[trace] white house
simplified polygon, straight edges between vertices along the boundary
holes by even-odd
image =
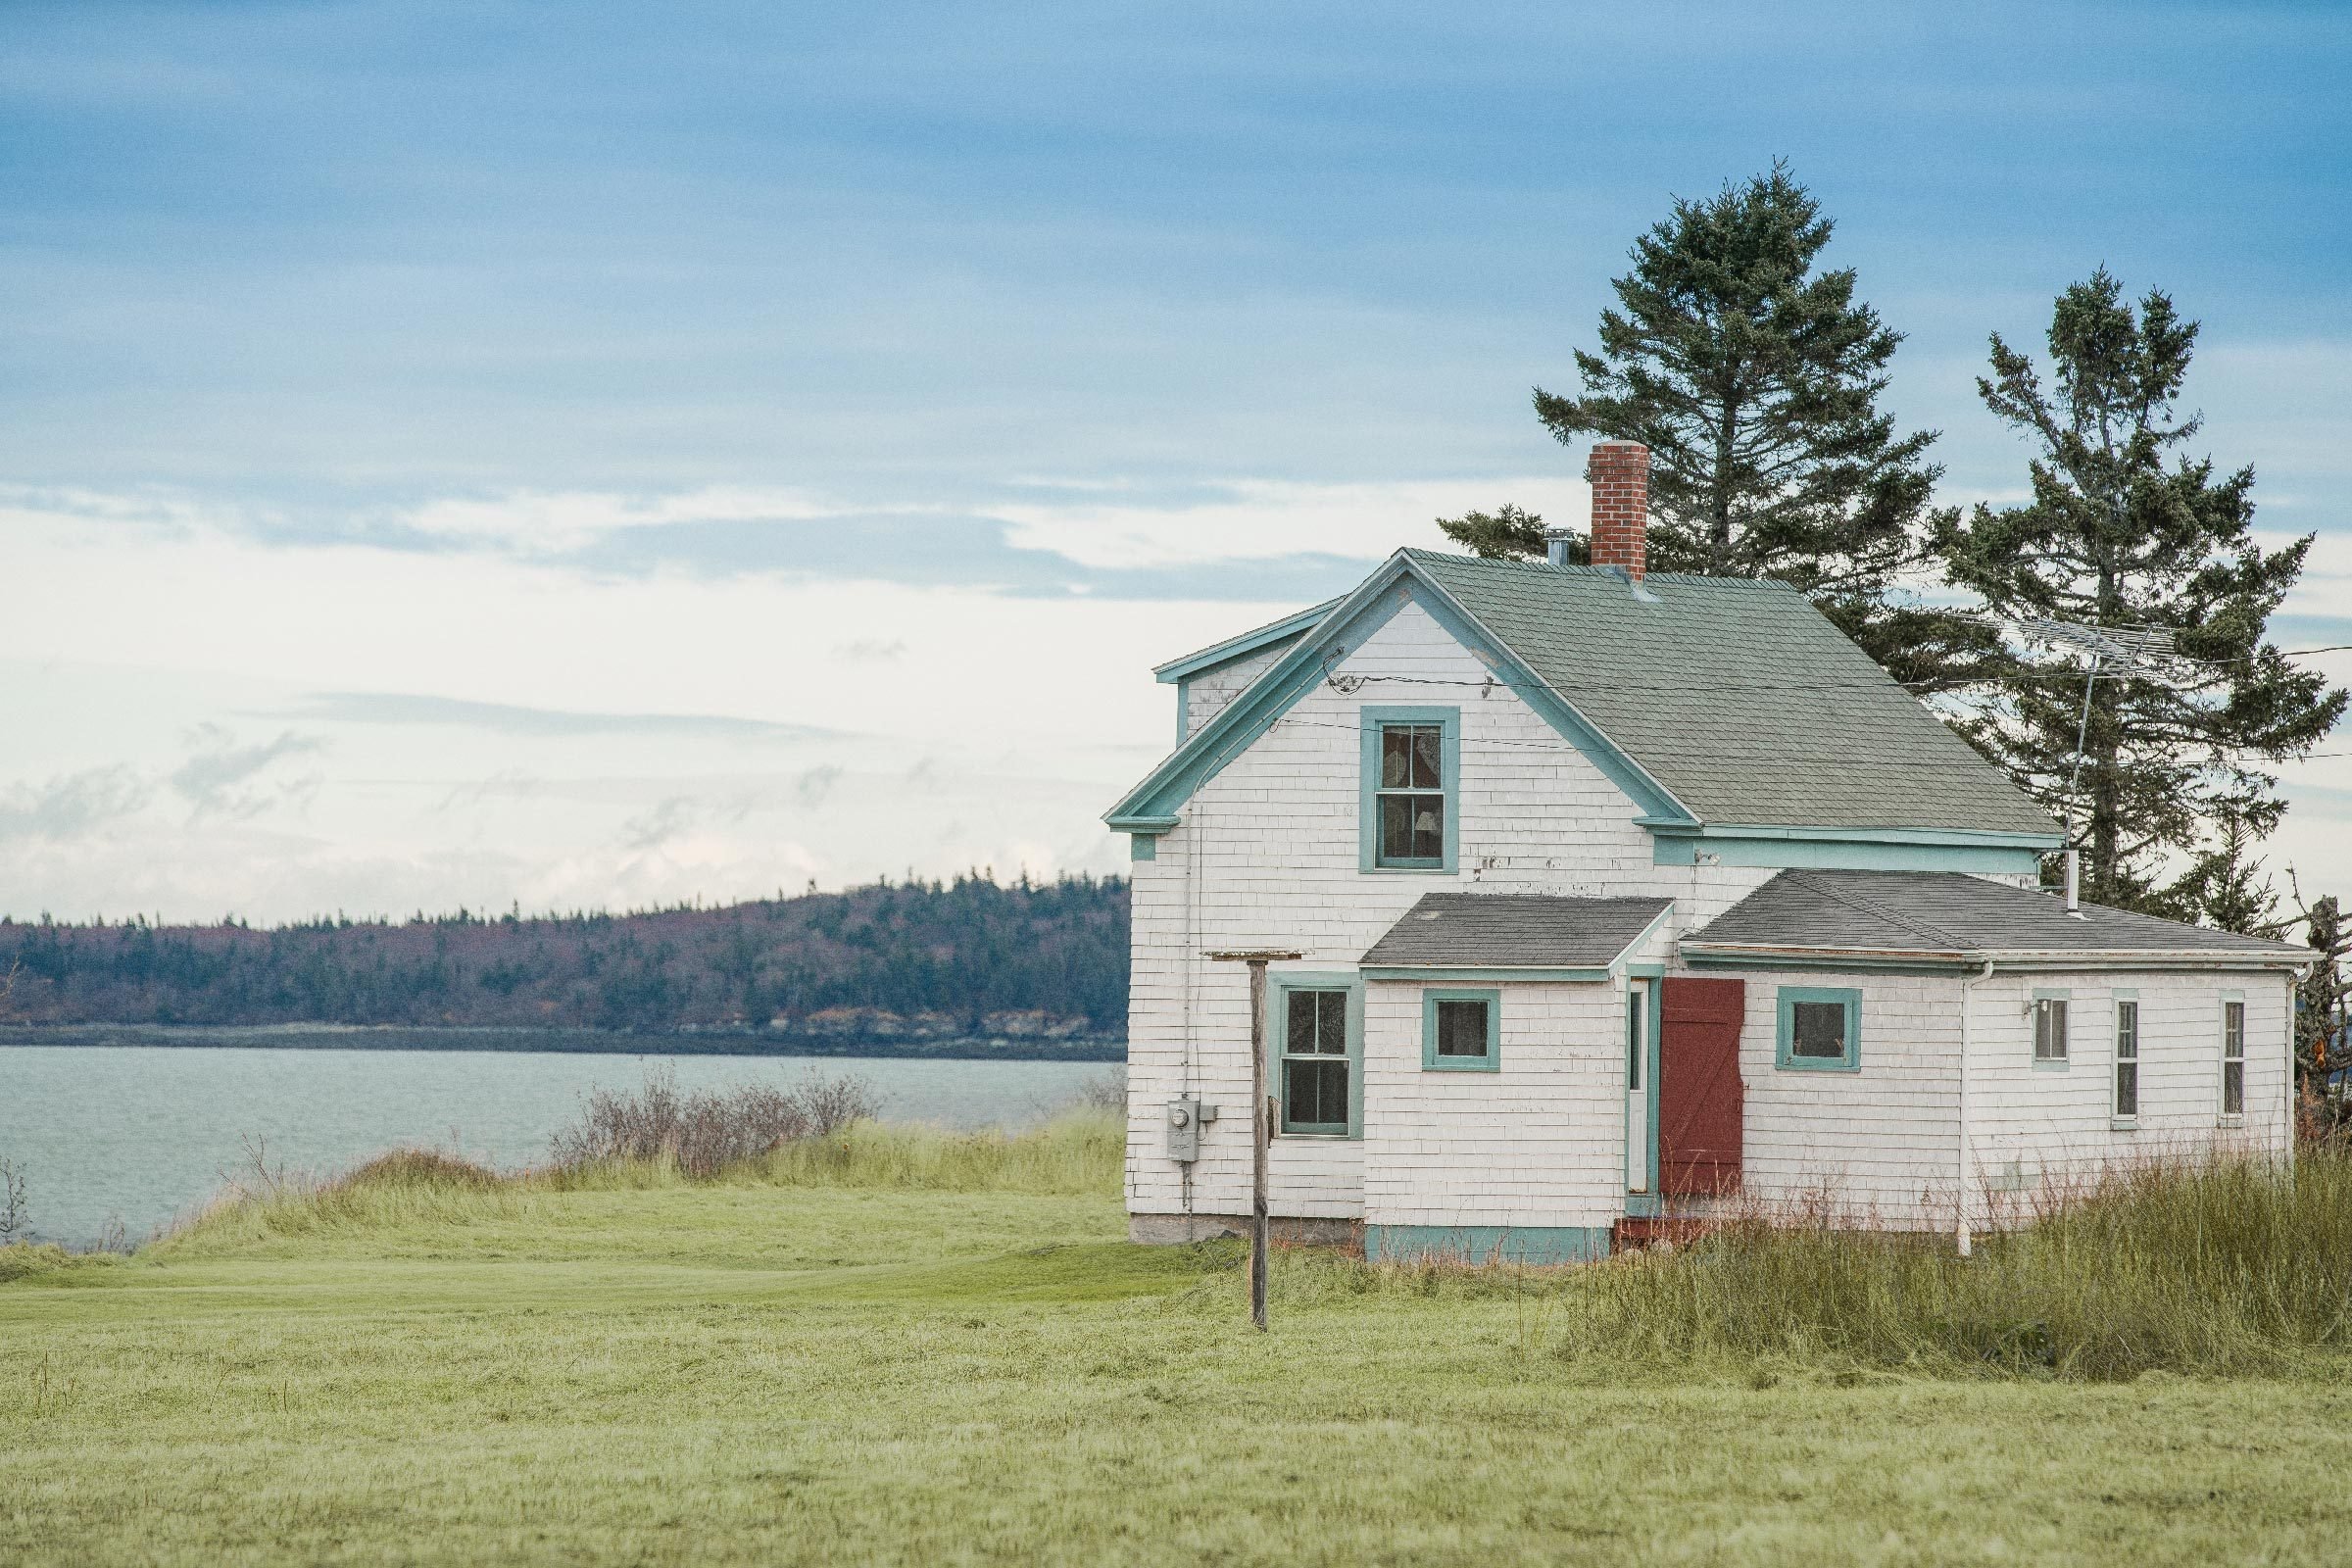
[[[1817,1203],[1888,1227],[1965,1229],[1998,1223],[2049,1181],[2164,1152],[2284,1148],[2289,1137],[2291,984],[2302,950],[2093,906],[2071,910],[2034,886],[2060,829],[1793,591],[1773,582],[1644,573],[1645,449],[1612,442],[1594,449],[1594,566],[1506,563],[1401,550],[1348,595],[1160,667],[1178,693],[1179,746],[1105,817],[1131,838],[1134,876],[1126,1198],[1137,1240],[1182,1241],[1240,1229],[1251,1206],[1250,977],[1216,951],[1296,951],[1267,977],[1271,1211],[1279,1234],[1361,1244],[1375,1258],[1429,1252],[1550,1261],[1595,1257],[1670,1218],[1724,1202]]]

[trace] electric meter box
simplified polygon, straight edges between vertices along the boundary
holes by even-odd
[[[1196,1099],[1184,1098],[1168,1102],[1166,1109],[1167,1155],[1176,1162],[1191,1163],[1199,1158],[1201,1125],[1218,1119],[1218,1106],[1205,1104]]]

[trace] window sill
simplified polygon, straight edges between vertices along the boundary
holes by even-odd
[[[2068,1058],[2036,1058],[2031,1063],[2035,1071],[2065,1071],[2070,1069],[2072,1061]]]
[[[1811,1073],[1834,1073],[1854,1074],[1860,1071],[1859,1063],[1840,1060],[1811,1060],[1788,1058],[1776,1061],[1776,1070]]]
[[[2111,1131],[2134,1132],[2139,1129],[2136,1116],[2113,1116],[2110,1121]]]
[[[2244,1124],[2244,1117],[2242,1113],[2222,1113],[2217,1120],[2217,1126],[2221,1128],[2241,1128]]]
[[[1474,1058],[1470,1059],[1425,1059],[1421,1069],[1426,1072],[1469,1072],[1499,1073],[1499,1061],[1493,1059]]]
[[[1358,867],[1363,874],[1390,875],[1450,875],[1456,873],[1456,867],[1443,864],[1417,865],[1377,864]]]
[[[1276,1140],[1299,1140],[1317,1142],[1331,1142],[1346,1141],[1354,1135],[1343,1130],[1322,1131],[1283,1129],[1273,1135]]]

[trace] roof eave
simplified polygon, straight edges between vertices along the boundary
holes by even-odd
[[[1160,683],[1171,684],[1279,643],[1300,637],[1345,601],[1345,596],[1320,604],[1153,667],[1154,678]]]
[[[2296,969],[2308,967],[2318,956],[2282,947],[2276,951],[2210,949],[2139,950],[1974,949],[1964,950],[1927,950],[1684,942],[1681,956],[1693,966],[1769,967],[1783,963],[1798,967],[1817,967],[1850,963],[1860,968],[1903,965],[1957,970],[1991,967],[2013,971],[2165,969]]]

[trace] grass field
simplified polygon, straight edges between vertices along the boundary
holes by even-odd
[[[0,1562],[1574,1563],[2342,1562],[2351,1548],[2352,1382],[2326,1356],[2282,1380],[1920,1375],[1822,1354],[1657,1364],[1591,1346],[1582,1284],[1432,1271],[1385,1273],[1311,1254],[1282,1260],[1270,1336],[1250,1333],[1233,1248],[1140,1250],[1120,1241],[1115,1129],[1077,1127],[1040,1145],[956,1150],[869,1134],[851,1152],[805,1151],[763,1174],[704,1186],[645,1171],[524,1185],[398,1179],[242,1204],[134,1257],[48,1265],[0,1286]]]

